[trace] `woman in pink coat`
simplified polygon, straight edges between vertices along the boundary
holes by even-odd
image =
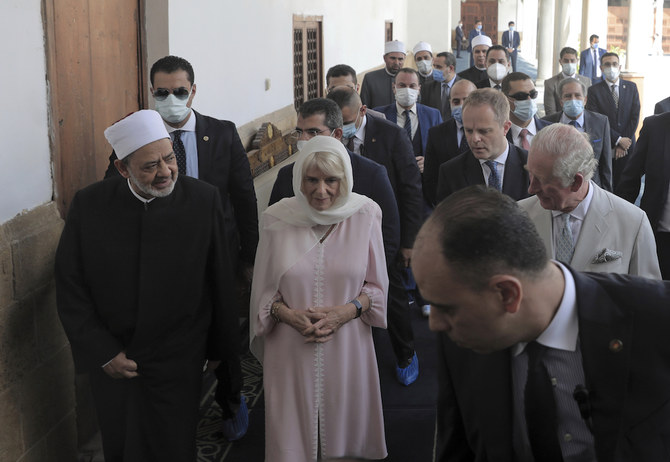
[[[371,326],[386,328],[386,293],[388,284],[381,229],[381,210],[372,200],[352,192],[353,180],[349,156],[341,143],[331,137],[315,136],[298,153],[293,169],[294,197],[284,199],[268,208],[262,216],[260,241],[256,258],[251,300],[250,349],[262,363],[266,409],[266,462],[303,462],[334,459],[359,460],[384,459],[387,454],[385,441],[381,397]]]

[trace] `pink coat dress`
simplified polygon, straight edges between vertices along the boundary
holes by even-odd
[[[372,200],[351,216],[338,224],[322,244],[313,228],[285,225],[275,217],[263,214],[261,236],[255,269],[254,284],[261,284],[263,296],[258,306],[252,307],[252,351],[263,339],[263,373],[266,409],[266,462],[305,462],[325,458],[350,457],[369,459],[381,459],[387,456],[379,379],[371,326],[386,328],[386,305],[388,281],[381,230],[381,210]],[[330,341],[323,344],[304,343],[304,337],[287,324],[275,322],[270,315],[271,304],[280,295],[290,308],[302,311],[313,306],[342,305],[362,293],[368,294],[372,302],[371,309],[342,326]],[[287,270],[273,268],[274,260],[286,260],[285,256],[297,248],[300,254],[289,263]],[[279,282],[268,280],[279,277]]]

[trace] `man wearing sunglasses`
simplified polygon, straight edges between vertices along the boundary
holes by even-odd
[[[510,105],[510,120],[512,123],[511,128],[507,134],[507,139],[516,146],[529,151],[532,140],[539,130],[550,123],[536,117],[537,109],[536,99],[538,94],[533,82],[528,75],[520,72],[513,72],[505,77],[502,81],[502,92],[507,98]]]
[[[248,159],[237,132],[234,123],[200,114],[191,108],[196,92],[193,68],[187,60],[176,56],[165,56],[154,63],[150,71],[151,90],[157,112],[161,115],[172,140],[180,175],[186,175],[199,179],[218,187],[224,211],[224,238],[228,244],[233,266],[246,284],[250,284],[258,238],[258,220],[256,198]],[[224,423],[224,435],[231,440],[240,439],[247,428],[241,429],[233,417],[240,404],[241,377],[227,377],[226,367],[219,367],[215,371],[220,384],[232,380],[237,382],[237,396],[225,396],[219,387],[216,398],[223,411]],[[113,151],[105,178],[118,175],[113,163],[117,156]]]

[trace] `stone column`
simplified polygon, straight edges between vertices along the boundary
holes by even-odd
[[[569,11],[573,11],[573,2],[569,0],[561,0],[556,3],[555,20],[554,47],[554,58],[552,63],[553,69],[552,76],[560,72],[560,66],[558,62],[560,55],[560,50],[568,44],[570,29],[570,16]]]
[[[552,76],[552,64],[554,60],[554,22],[555,0],[540,0],[538,14],[539,20],[538,29],[538,68],[537,81],[542,81]]]

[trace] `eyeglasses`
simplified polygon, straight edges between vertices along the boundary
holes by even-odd
[[[320,130],[317,128],[311,128],[305,130],[299,129],[295,129],[288,135],[292,138],[296,140],[301,139],[303,135],[307,135],[308,139],[312,138],[319,135],[324,132],[331,129],[327,128]]]
[[[165,100],[169,95],[169,94],[173,94],[177,99],[182,100],[187,99],[190,95],[190,91],[184,87],[180,87],[172,90],[164,88],[159,88],[153,91],[153,95],[156,100],[161,101]]]
[[[523,101],[529,99],[527,98],[534,99],[538,96],[538,91],[534,89],[527,93],[525,92],[518,92],[514,94],[510,95],[508,95],[508,97],[518,101]]]

